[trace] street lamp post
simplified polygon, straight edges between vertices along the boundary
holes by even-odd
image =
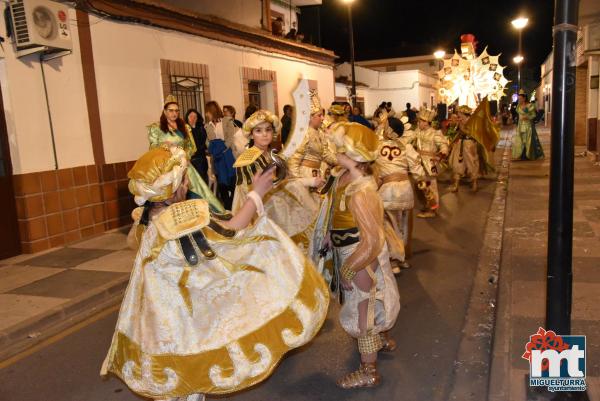
[[[352,9],[352,4],[355,0],[343,0],[343,2],[347,4],[348,14],[349,33],[350,51],[351,73],[352,86],[351,91],[351,102],[353,107],[357,106],[356,105],[356,90],[355,69],[354,46],[353,32]]]
[[[523,60],[522,51],[522,31],[528,23],[528,18],[523,17],[519,17],[510,22],[518,31],[518,55],[514,59],[517,64],[518,82],[518,90],[522,89],[521,88],[521,69],[520,67]],[[516,61],[517,58],[520,58],[520,60]]]
[[[575,96],[575,66],[572,58],[577,38],[577,31],[579,0],[555,0],[553,47],[554,51],[552,89],[551,150],[547,260],[546,328],[558,334],[569,335],[571,331],[572,274],[573,214]]]

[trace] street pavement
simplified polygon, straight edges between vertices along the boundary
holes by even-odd
[[[521,357],[530,336],[536,333],[539,327],[545,327],[546,283],[546,271],[549,171],[551,151],[549,129],[537,128],[547,158],[537,161],[513,161],[510,166],[499,283],[498,307],[496,323],[489,395],[489,401],[540,401],[554,398],[534,393],[526,383],[526,376],[529,372],[529,362]],[[584,147],[576,147],[573,223],[573,274],[572,335],[587,335],[586,373],[587,395],[591,401],[600,401],[600,306],[598,295],[600,291],[600,166],[584,157]]]
[[[375,389],[344,391],[335,386],[335,379],[357,367],[358,357],[355,344],[340,328],[336,318],[339,306],[332,302],[328,320],[315,340],[303,348],[289,354],[268,380],[247,391],[218,399],[247,401],[304,400],[368,400],[441,401],[446,399],[451,390],[454,365],[483,237],[483,232],[495,187],[494,176],[480,182],[480,191],[474,194],[469,189],[468,182],[462,185],[458,194],[448,192],[447,183],[440,184],[442,196],[440,217],[428,220],[415,219],[412,266],[398,277],[402,307],[397,323],[392,332],[400,347],[392,354],[381,354],[379,368],[383,376],[383,384]],[[48,340],[32,353],[20,355],[0,365],[0,401],[106,401],[139,400],[124,384],[114,377],[102,381],[98,373],[110,342],[117,314],[113,312],[90,318],[74,330],[64,332]]]
[[[465,394],[465,388],[457,389],[462,355],[460,349],[466,335],[488,335],[469,332],[466,317],[478,295],[470,293],[473,288],[482,288],[482,282],[474,283],[482,251],[490,245],[485,242],[486,222],[494,217],[490,207],[498,186],[507,184],[490,177],[481,181],[479,193],[470,193],[467,182],[462,185],[458,194],[448,192],[447,183],[441,183],[442,205],[440,216],[431,220],[415,219],[415,234],[411,269],[405,270],[398,278],[402,307],[393,335],[400,347],[392,354],[381,354],[379,365],[383,378],[382,386],[374,389],[343,391],[335,387],[335,380],[358,365],[355,344],[340,328],[336,318],[339,306],[332,302],[327,322],[314,341],[287,356],[269,379],[255,387],[234,395],[209,399],[256,401],[297,400],[376,400],[431,401],[476,399],[472,397],[454,398],[456,394]],[[36,256],[26,255],[0,262],[0,327],[10,341],[11,330],[20,335],[36,329],[35,321],[50,321],[49,317],[77,322],[68,312],[88,306],[93,312],[83,317],[84,321],[69,329],[67,325],[30,350],[0,363],[0,401],[111,401],[142,400],[116,378],[101,379],[97,373],[110,343],[118,308],[104,301],[117,297],[131,265],[132,254],[125,249],[124,232],[114,232],[91,240]],[[506,194],[506,210],[503,234],[496,321],[493,336],[489,401],[537,401],[553,399],[533,392],[524,384],[529,364],[521,358],[526,341],[544,322],[548,170],[550,151],[548,129],[539,129],[547,158],[534,162],[512,162],[509,167],[508,186],[499,193]],[[577,156],[575,186],[573,334],[586,334],[588,342],[587,366],[588,400],[600,401],[600,309],[597,302],[600,291],[600,166]],[[486,366],[490,361],[485,348],[476,356],[483,369],[472,372],[474,376],[488,373]],[[496,162],[500,161],[505,146],[510,146],[505,133],[496,153]],[[102,312],[85,299],[86,294],[109,308]],[[487,320],[492,316],[475,316],[474,322]],[[0,331],[0,349],[6,343]],[[40,324],[41,338],[47,330]],[[54,302],[40,302],[47,298]]]

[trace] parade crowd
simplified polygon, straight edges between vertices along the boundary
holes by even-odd
[[[139,206],[132,213],[134,222],[127,241],[138,251],[112,341],[101,374],[115,373],[136,393],[157,400],[202,400],[205,394],[228,394],[253,386],[269,376],[286,352],[306,344],[317,334],[326,318],[330,299],[340,302],[339,325],[356,340],[361,362],[357,369],[336,380],[343,389],[378,386],[382,379],[376,363],[379,352],[393,352],[397,345],[389,333],[400,311],[400,296],[394,275],[409,267],[413,209],[419,204],[418,218],[437,218],[440,207],[438,176],[446,170],[451,178],[450,191],[457,192],[463,179],[468,180],[471,191],[478,191],[478,180],[493,169],[491,156],[499,139],[499,131],[491,116],[486,98],[473,110],[466,106],[452,106],[447,119],[437,119],[434,110],[406,108],[403,112],[394,111],[390,102],[382,102],[369,120],[347,103],[335,103],[324,110],[316,91],[309,91],[310,113],[304,133],[294,127],[295,109],[286,104],[281,120],[272,112],[249,107],[242,122],[237,121],[235,108],[212,101],[205,105],[203,117],[197,109],[182,111],[176,98],[168,96],[158,122],[148,126],[149,150],[139,158],[129,173],[129,188]],[[531,160],[543,156],[525,94],[521,94],[517,111],[520,115],[512,157]],[[293,146],[290,157],[279,156],[284,147]]]

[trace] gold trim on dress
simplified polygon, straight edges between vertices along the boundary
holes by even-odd
[[[296,347],[305,343],[319,331],[326,318],[329,299],[329,291],[322,278],[309,261],[306,261],[303,273],[303,279],[296,295],[285,310],[255,330],[217,349],[210,349],[192,355],[165,354],[144,354],[139,345],[122,332],[116,332],[107,369],[121,378],[131,387],[140,381],[156,383],[157,391],[147,391],[148,386],[135,389],[138,394],[152,398],[178,397],[195,392],[210,394],[228,394],[261,382],[270,375],[285,353]],[[307,307],[315,317],[308,322],[305,315]]]

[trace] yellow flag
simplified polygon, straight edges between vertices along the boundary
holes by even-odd
[[[484,147],[487,151],[491,151],[495,147],[499,140],[499,127],[495,124],[491,118],[488,99],[486,96],[481,102],[465,124],[463,129],[468,135],[472,137]]]

